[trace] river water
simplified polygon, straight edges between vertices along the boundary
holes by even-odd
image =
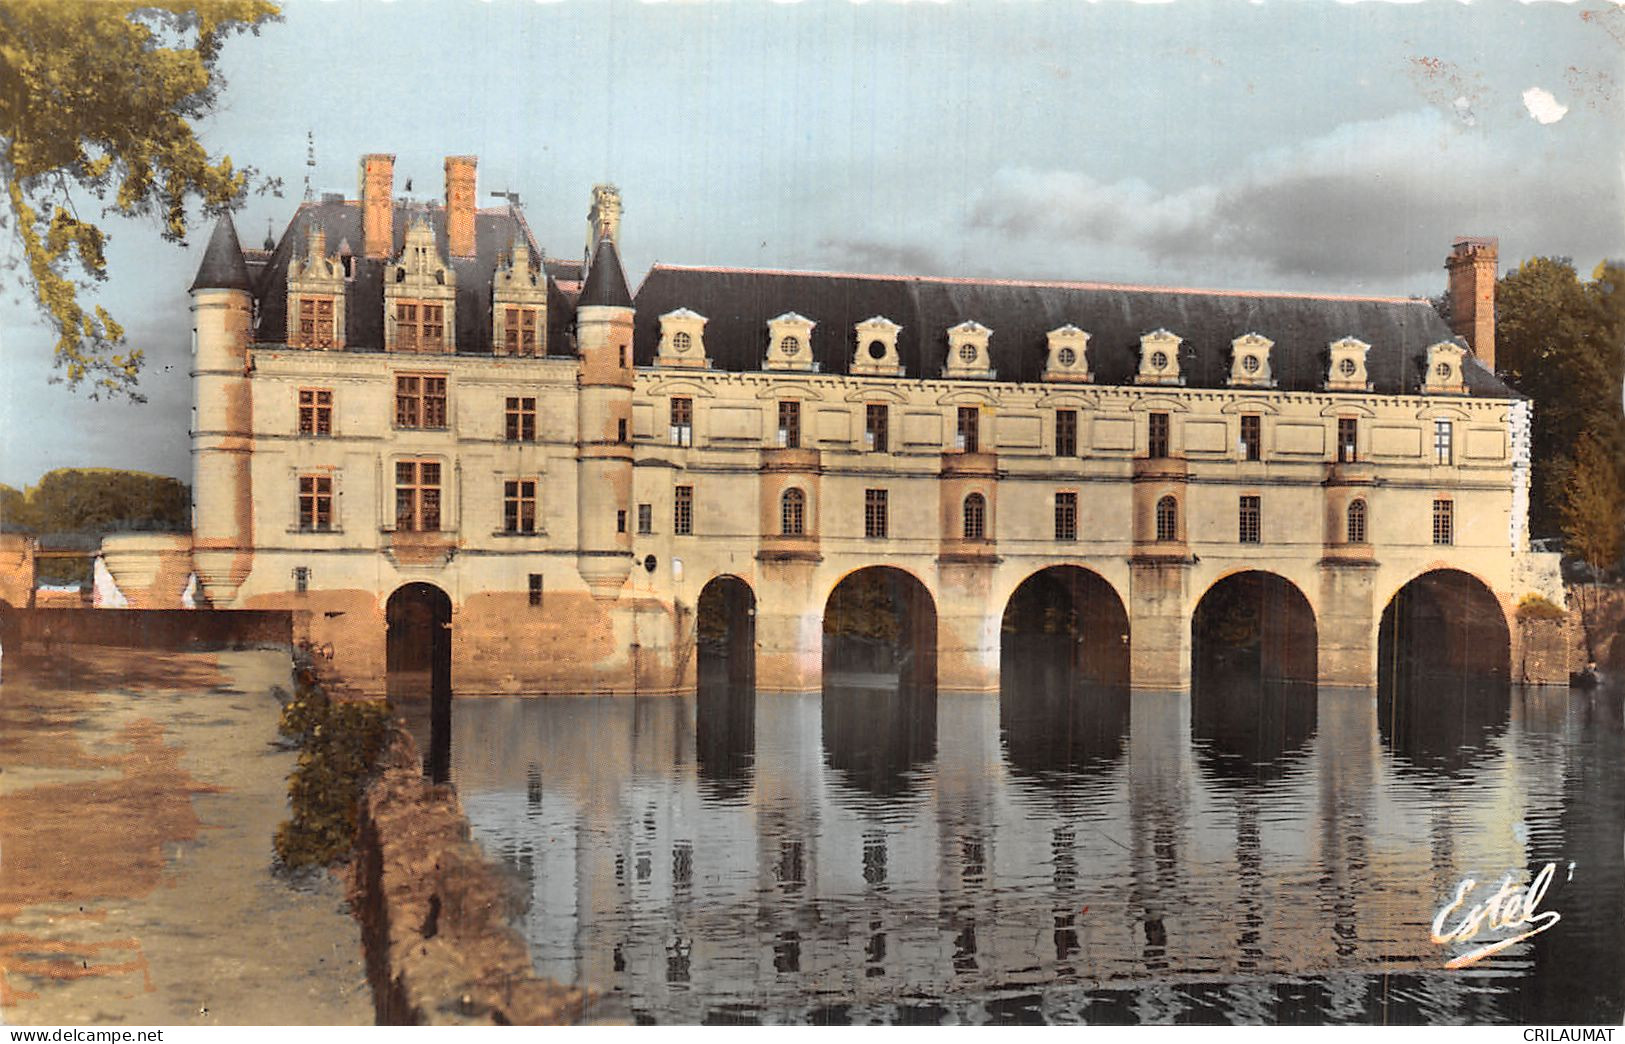
[[[709,681],[694,698],[487,698],[454,700],[451,771],[479,842],[514,874],[529,904],[521,920],[539,973],[609,993],[633,1020],[660,1023],[1618,1023],[1625,1012],[1625,884],[1622,692],[1516,688],[1439,677],[1398,694],[1213,681],[1194,693],[1142,694],[1072,688],[1040,665],[1022,666],[996,695],[909,693],[872,686],[787,696]],[[1460,970],[1445,961],[1531,926],[1485,929],[1472,942],[1433,943],[1431,925],[1465,878],[1480,882],[1444,923],[1447,933],[1507,878],[1525,886],[1550,862],[1552,880],[1533,911],[1558,913],[1555,926]]]

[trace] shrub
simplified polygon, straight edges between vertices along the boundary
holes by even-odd
[[[274,841],[276,853],[284,865],[293,868],[326,865],[345,857],[354,843],[361,794],[386,741],[391,719],[384,701],[333,701],[308,670],[300,669],[295,697],[284,705],[280,725],[281,734],[297,741],[300,749],[298,763],[288,779],[292,819],[278,826]]]
[[[1566,611],[1542,595],[1530,592],[1520,600],[1517,611],[1519,618],[1527,620],[1564,620],[1568,615]]]

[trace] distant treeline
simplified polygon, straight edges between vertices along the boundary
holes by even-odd
[[[190,527],[190,486],[171,477],[114,469],[66,468],[49,472],[24,492],[0,483],[0,531],[40,534],[99,534],[134,531],[187,531]]]

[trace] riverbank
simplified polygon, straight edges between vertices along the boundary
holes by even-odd
[[[0,1018],[9,1024],[369,1024],[373,1014],[357,926],[336,877],[318,872],[291,880],[272,873],[272,831],[286,816],[286,779],[297,755],[274,744],[280,707],[271,688],[289,685],[289,656],[280,652],[157,653],[146,650],[75,646],[60,649],[52,662],[6,655],[0,687]]]

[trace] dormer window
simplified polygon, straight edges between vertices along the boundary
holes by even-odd
[[[511,259],[494,273],[492,284],[492,342],[494,354],[527,357],[546,355],[547,302],[545,275],[531,265],[531,255],[527,241],[521,236],[513,242]]]
[[[901,326],[882,316],[875,316],[854,325],[854,353],[851,365],[851,372],[856,375],[877,376],[902,376],[903,370],[897,347]]]
[[[1466,349],[1460,345],[1449,342],[1439,342],[1427,348],[1426,367],[1423,390],[1424,394],[1462,394],[1466,392],[1463,370]]]
[[[392,266],[393,273],[385,282],[385,349],[392,351],[417,352],[455,352],[455,314],[456,276],[438,254],[434,234],[427,222],[420,219],[408,228],[401,262]],[[493,344],[506,347],[505,331]],[[506,318],[506,308],[494,309],[500,318]]]
[[[947,330],[950,351],[947,357],[944,376],[952,378],[968,378],[987,379],[993,376],[989,352],[990,329],[972,320],[967,320]]]
[[[1342,391],[1365,391],[1369,389],[1366,367],[1367,354],[1371,346],[1353,337],[1345,337],[1328,345],[1330,361],[1327,379],[1327,390]]]
[[[772,370],[812,371],[816,368],[811,349],[811,337],[815,322],[794,312],[788,312],[768,321],[768,349],[765,368]]]
[[[1165,329],[1159,329],[1141,337],[1141,360],[1136,382],[1142,384],[1182,384],[1178,353],[1182,339]]]
[[[1257,333],[1249,333],[1232,341],[1232,369],[1229,382],[1231,386],[1252,387],[1270,387],[1274,385],[1270,365],[1270,352],[1274,343]]]
[[[298,299],[299,309],[299,332],[296,347],[332,350],[336,343],[334,321],[335,317],[334,298],[330,296],[302,296]]]
[[[703,333],[707,318],[686,308],[681,308],[660,316],[661,336],[656,354],[656,365],[666,367],[700,368],[709,366],[704,344]]]
[[[305,254],[290,259],[287,277],[287,343],[292,347],[320,350],[344,348],[344,305],[346,290],[344,270],[338,255],[327,255],[325,251],[325,233],[320,225],[313,224],[308,228]]]

